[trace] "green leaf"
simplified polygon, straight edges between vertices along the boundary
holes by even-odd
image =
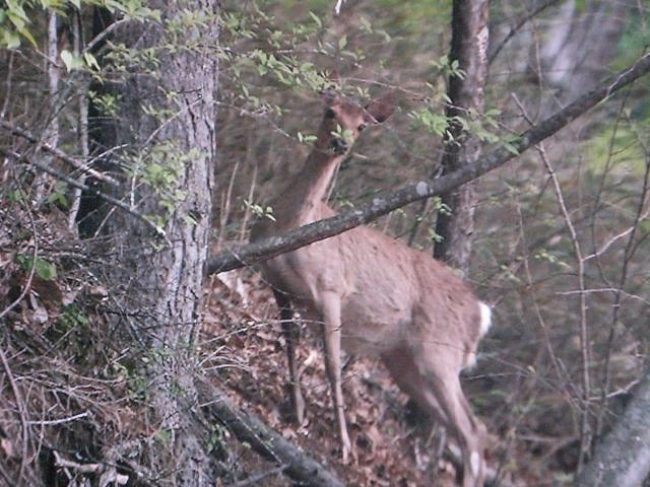
[[[57,272],[55,264],[49,262],[39,257],[36,260],[35,271],[38,276],[45,280],[51,280],[57,277]]]
[[[319,29],[323,27],[323,24],[320,18],[315,14],[311,11],[310,10],[309,14],[312,19],[317,25]]]
[[[72,70],[73,57],[71,52],[67,50],[63,50],[60,55],[61,59],[65,65],[68,72]]]
[[[361,30],[364,32],[369,34],[372,33],[372,25],[369,20],[364,17],[360,17]]]
[[[19,31],[30,43],[34,48],[38,48],[37,42],[36,41],[32,35],[30,31],[25,28],[21,28],[23,29],[19,29]]]
[[[6,48],[10,50],[17,49],[20,45],[20,39],[19,35],[14,32],[9,31],[5,29],[2,33],[3,37],[2,41],[2,45],[6,46]]]
[[[18,255],[17,258],[18,263],[26,270],[29,271],[34,270],[37,276],[45,280],[51,280],[57,277],[56,265],[40,257],[36,257],[36,261],[34,266],[34,261],[31,255]]]
[[[95,57],[92,53],[86,52],[83,55],[85,61],[88,67],[97,71],[100,71],[100,67]]]

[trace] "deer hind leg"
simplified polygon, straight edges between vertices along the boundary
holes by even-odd
[[[458,368],[453,357],[448,357],[439,349],[433,350],[427,349],[425,341],[415,346],[418,350],[404,346],[383,355],[384,362],[398,385],[435,419],[441,421],[449,433],[457,440],[462,451],[463,461],[463,487],[482,487],[485,474],[483,451],[484,447],[485,427],[474,417],[462,391],[458,375]]]
[[[342,451],[342,460],[344,464],[348,463],[350,453],[354,458],[354,451],[352,450],[345,417],[345,410],[342,388],[341,355],[341,305],[339,296],[334,293],[325,293],[322,297],[323,339],[325,351],[325,364],[330,384],[334,407],[334,411],[340,436]]]
[[[299,425],[303,424],[305,415],[305,401],[301,389],[300,376],[296,359],[295,352],[300,336],[300,328],[293,318],[293,311],[291,307],[291,303],[287,295],[277,290],[274,290],[275,299],[280,311],[282,331],[286,345],[290,378],[291,398],[291,402],[296,421]]]
[[[445,425],[456,438],[462,451],[463,459],[463,487],[483,487],[485,474],[484,455],[484,443],[485,427],[475,418],[463,393],[457,373],[453,371],[453,376],[440,376],[434,372],[427,380],[429,387],[425,388],[423,396],[433,411],[442,410],[443,414],[442,418]]]

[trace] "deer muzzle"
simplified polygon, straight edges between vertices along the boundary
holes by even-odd
[[[349,146],[347,142],[341,138],[335,136],[330,143],[330,149],[334,154],[341,155],[347,152]]]

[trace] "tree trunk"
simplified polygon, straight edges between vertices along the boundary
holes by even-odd
[[[153,53],[161,67],[132,63],[125,83],[118,88],[121,97],[120,116],[115,122],[116,145],[124,144],[129,147],[122,160],[128,161],[131,193],[128,197],[139,213],[149,215],[164,232],[164,237],[141,221],[115,212],[108,223],[115,239],[112,279],[123,291],[121,306],[133,340],[133,347],[142,358],[137,367],[147,380],[146,391],[155,429],[165,434],[168,457],[163,452],[151,462],[168,476],[173,484],[187,486],[214,485],[208,474],[207,454],[196,426],[197,394],[193,381],[194,367],[192,347],[201,317],[203,278],[211,219],[211,197],[215,155],[214,140],[214,91],[218,72],[215,53],[209,50],[217,45],[218,30],[215,16],[218,0],[202,0],[189,2],[151,2],[150,7],[159,9],[163,17],[160,22],[130,23],[116,31],[116,40],[140,51]],[[196,15],[196,21],[190,25],[173,25],[189,11]]]
[[[631,402],[613,429],[601,444],[597,445],[594,456],[581,472],[576,481],[576,487],[612,486],[623,487],[637,487],[641,486],[650,473],[650,413],[650,369],[648,369]]]
[[[460,117],[467,120],[480,115],[483,111],[483,90],[487,76],[488,16],[488,0],[455,0],[453,4],[452,23],[451,61],[458,61],[460,69],[466,74],[462,77],[450,76],[448,93],[450,100],[447,110],[447,115],[450,121],[442,163],[443,174],[454,172],[464,165],[478,160],[480,153],[479,141],[464,129],[454,117]],[[471,249],[471,240],[474,227],[474,216],[475,198],[472,184],[466,184],[457,190],[442,196],[442,203],[451,209],[451,214],[439,213],[436,225],[436,232],[443,240],[434,247],[434,257],[441,259],[467,274]]]
[[[594,1],[584,3],[571,0],[565,2],[553,17],[543,24],[547,31],[546,40],[539,48],[539,63],[534,63],[532,68],[537,76],[544,84],[559,88],[558,96],[564,101],[572,99],[590,89],[608,73],[609,65],[615,53],[632,5],[624,2]],[[538,72],[537,66],[542,69]]]
[[[610,73],[612,63],[626,26],[637,7],[634,2],[613,2],[606,0],[594,0],[587,2],[572,0],[541,0],[529,3],[524,9],[520,0],[508,0],[502,4],[509,17],[515,12],[524,11],[518,22],[503,21],[495,23],[491,28],[491,46],[490,61],[496,61],[496,71],[506,70],[513,74],[520,73],[519,77],[513,78],[519,83],[532,83],[552,96],[539,98],[536,90],[532,98],[527,102],[526,90],[519,90],[525,106],[538,107],[530,113],[536,117],[545,117],[571,100],[589,91]]]

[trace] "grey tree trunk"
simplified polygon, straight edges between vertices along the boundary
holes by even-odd
[[[483,111],[483,91],[487,74],[488,18],[488,0],[455,0],[453,4],[452,25],[452,36],[450,60],[458,60],[460,69],[465,72],[465,77],[452,76],[449,81],[448,95],[451,101],[447,109],[447,115],[450,119],[449,133],[442,161],[443,174],[454,172],[464,165],[477,161],[480,154],[480,146],[478,140],[464,130],[454,117],[469,119],[471,111],[480,116]],[[475,196],[472,184],[466,184],[457,190],[442,196],[442,203],[451,208],[451,214],[438,214],[435,231],[443,240],[434,247],[434,256],[467,273],[471,251],[471,242],[474,225]]]
[[[495,71],[507,70],[512,73],[528,73],[514,82],[531,82],[553,95],[539,100],[537,95],[527,103],[524,90],[518,90],[531,114],[535,115],[535,109],[539,110],[536,116],[545,117],[564,104],[587,92],[610,73],[611,63],[626,25],[638,6],[633,2],[614,2],[607,0],[595,0],[587,2],[572,0],[537,0],[524,9],[520,0],[504,0],[501,6],[506,13],[506,18],[527,19],[515,25],[508,21],[492,25],[491,30],[491,49],[490,58],[495,62]]]
[[[576,487],[583,487],[613,486],[622,487],[640,487],[650,473],[650,368],[645,374],[632,400],[612,430],[602,443],[596,446],[595,455],[581,472],[576,480]]]
[[[562,3],[556,14],[541,24],[548,33],[539,51],[539,64],[535,64],[531,67],[543,83],[559,88],[562,101],[570,100],[593,88],[596,82],[608,74],[608,66],[615,53],[632,5],[624,2],[596,1],[586,2],[582,5],[574,0],[569,0]]]
[[[160,67],[141,63],[130,65],[128,78],[117,90],[121,96],[120,116],[115,127],[116,145],[126,144],[130,193],[128,197],[138,212],[149,216],[164,231],[164,236],[142,221],[114,213],[108,223],[115,239],[114,260],[111,271],[113,282],[121,284],[123,316],[131,333],[134,348],[141,356],[140,371],[148,381],[145,389],[155,429],[165,433],[165,448],[151,462],[171,484],[187,486],[214,485],[214,478],[210,478],[207,456],[198,425],[200,411],[194,379],[193,344],[201,317],[203,278],[203,268],[207,255],[211,215],[211,197],[215,155],[214,138],[215,105],[214,96],[218,71],[214,49],[218,41],[217,0],[202,0],[187,2],[150,2],[150,7],[160,9],[162,22],[150,21],[116,30],[116,40],[142,52],[154,53]],[[189,12],[196,14],[196,21],[189,26],[172,23]]]

